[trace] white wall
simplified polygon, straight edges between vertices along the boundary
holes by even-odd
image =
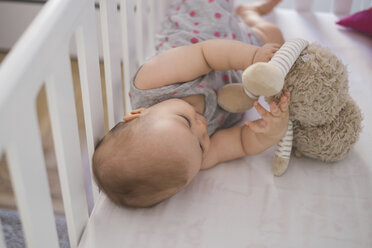
[[[11,49],[39,12],[42,8],[44,4],[37,3],[11,2],[0,2],[0,51],[7,51]],[[71,42],[70,53],[72,56],[76,56],[76,51],[75,42]],[[102,56],[102,43],[99,38],[99,52]],[[97,10],[97,25],[100,25],[98,19],[99,13]],[[100,33],[97,35],[101,35]]]
[[[31,22],[43,6],[42,4],[32,3],[3,2],[0,2],[0,50],[7,50],[11,48]]]

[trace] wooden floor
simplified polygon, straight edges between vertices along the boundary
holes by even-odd
[[[43,146],[44,155],[50,188],[53,205],[56,214],[63,214],[63,204],[59,181],[58,175],[57,164],[55,156],[53,141],[46,97],[45,87],[42,87],[38,95],[36,104],[37,108],[40,130]],[[12,188],[11,182],[7,165],[6,157],[2,156],[0,159],[0,208],[16,209],[16,203]],[[74,84],[75,98],[79,129],[79,133],[81,141],[85,140],[83,111],[78,67],[76,59],[71,59],[71,65]],[[101,71],[102,83],[104,86],[104,77],[103,65],[101,62]],[[0,53],[0,63],[6,55],[6,53]],[[106,109],[106,100],[103,96],[104,109]],[[105,95],[104,91],[102,95]],[[83,145],[85,142],[81,142]]]

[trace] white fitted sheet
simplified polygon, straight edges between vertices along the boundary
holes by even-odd
[[[362,109],[364,116],[363,131],[358,142],[347,157],[342,161],[332,164],[328,164],[306,158],[291,158],[289,169],[282,177],[274,177],[271,170],[271,164],[274,147],[259,155],[240,159],[221,164],[209,170],[201,172],[188,187],[170,199],[150,209],[121,209],[115,206],[101,193],[81,241],[80,247],[98,248],[107,247],[113,248],[120,247],[207,247],[244,247],[248,248],[281,247],[372,247],[372,162],[367,158],[372,151],[372,37],[337,27],[334,23],[338,18],[330,14],[299,13],[289,10],[278,9],[267,18],[281,27],[286,39],[298,37],[317,42],[332,49],[348,67],[350,83],[350,93]],[[251,112],[247,118],[254,119],[255,113]]]

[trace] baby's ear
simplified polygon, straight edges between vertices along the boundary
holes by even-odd
[[[142,114],[145,109],[146,111],[146,108],[139,108],[141,109],[137,109],[130,112],[130,114],[123,117],[123,120],[126,122],[133,120],[137,118]]]
[[[141,108],[134,110],[129,113],[131,114],[140,114],[145,110],[147,109],[145,108]]]

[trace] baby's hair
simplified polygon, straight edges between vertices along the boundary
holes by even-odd
[[[96,145],[96,149],[92,161],[92,169],[94,178],[99,188],[118,206],[137,207],[149,207],[156,204],[174,194],[187,184],[187,167],[182,165],[182,161],[156,156],[149,149],[142,150],[144,139],[148,134],[144,134],[141,126],[147,121],[136,119],[128,122],[120,122],[101,140]],[[152,158],[147,158],[151,154]]]
[[[114,132],[116,131],[120,129],[120,128],[124,128],[123,126],[127,123],[125,122],[120,122],[116,124],[109,132],[112,134],[116,133]],[[102,138],[97,142],[95,146],[95,150],[97,150],[101,144],[105,137]]]

